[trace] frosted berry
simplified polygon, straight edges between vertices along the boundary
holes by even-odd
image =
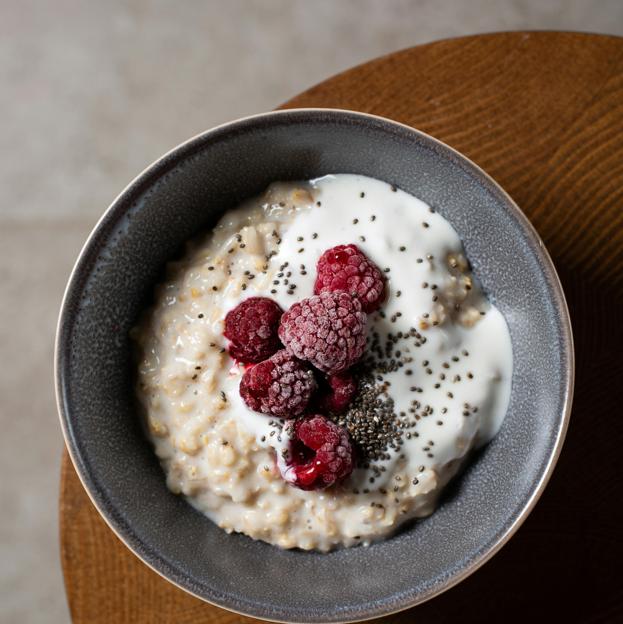
[[[275,353],[281,346],[277,333],[280,320],[283,311],[275,301],[264,297],[250,297],[239,304],[226,315],[224,335],[230,340],[229,351],[234,358],[244,363],[252,363],[261,362]]]
[[[314,293],[341,291],[356,295],[362,303],[363,310],[368,313],[377,310],[385,299],[385,279],[380,269],[354,244],[336,246],[324,252],[317,263],[317,275],[314,288]]]
[[[294,357],[283,348],[270,358],[248,368],[242,378],[239,389],[241,397],[251,409],[265,414],[283,418],[297,416],[303,413],[316,387],[316,383],[312,372],[305,364]]]
[[[293,304],[287,312],[283,314],[278,332],[281,341],[292,354],[299,358],[310,362],[313,366],[326,373],[335,374],[345,370],[354,364],[363,354],[366,344],[366,316],[358,299],[345,292],[325,292]]]
[[[353,399],[357,391],[357,383],[355,377],[347,371],[333,375],[329,375],[322,379],[319,384],[319,388],[316,395],[316,402],[320,410],[324,412],[337,413],[343,412]]]
[[[315,415],[308,418],[297,420],[289,425],[290,444],[283,474],[284,479],[291,484],[304,490],[324,489],[341,481],[351,474],[354,466],[354,450],[348,432],[343,428],[321,415]]]

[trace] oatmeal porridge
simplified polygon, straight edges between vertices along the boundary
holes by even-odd
[[[168,486],[227,532],[235,531],[286,548],[329,550],[341,545],[369,544],[388,535],[407,520],[432,514],[442,487],[455,475],[472,449],[489,441],[501,426],[510,396],[512,357],[510,337],[503,315],[485,297],[468,264],[458,235],[445,219],[422,201],[379,180],[340,173],[304,183],[275,183],[263,194],[226,213],[210,234],[189,243],[184,259],[169,264],[164,281],[156,288],[155,303],[132,332],[138,352],[138,392],[149,437],[165,472]]]

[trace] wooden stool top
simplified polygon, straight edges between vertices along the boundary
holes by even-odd
[[[467,37],[441,41],[388,55],[331,78],[292,99],[284,107],[326,107],[350,109],[381,115],[416,127],[453,146],[480,165],[508,191],[536,227],[554,259],[568,299],[576,343],[577,365],[575,401],[566,443],[548,488],[523,527],[489,563],[456,587],[424,605],[377,622],[461,622],[506,621],[574,621],[623,621],[620,566],[623,559],[623,374],[623,42],[622,38],[574,33],[522,32]],[[155,623],[220,624],[257,622],[204,603],[165,581],[131,554],[99,516],[82,487],[65,452],[62,465],[60,503],[62,562],[70,610],[75,624]]]

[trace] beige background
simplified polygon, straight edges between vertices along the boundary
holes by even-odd
[[[58,556],[57,519],[58,471],[62,445],[53,398],[52,371],[53,332],[64,283],[83,240],[108,203],[127,182],[164,151],[199,131],[232,118],[270,109],[297,92],[345,68],[393,50],[449,36],[510,29],[568,29],[623,34],[623,2],[619,0],[477,0],[449,1],[401,0],[128,1],[0,0],[0,622],[68,622]]]

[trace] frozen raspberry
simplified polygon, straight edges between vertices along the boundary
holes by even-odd
[[[325,292],[293,304],[287,312],[283,314],[278,332],[281,340],[288,350],[301,359],[309,361],[313,366],[326,373],[333,374],[346,370],[360,358],[366,346],[366,315],[362,312],[361,305],[358,299],[345,292]]]
[[[279,305],[271,299],[260,297],[252,297],[243,301],[226,315],[224,335],[230,340],[229,351],[232,357],[245,363],[253,363],[260,362],[275,353],[281,346],[277,333],[280,319],[283,312]]]
[[[357,383],[354,377],[347,371],[341,373],[326,376],[320,383],[316,398],[316,401],[321,411],[335,413],[339,413],[345,410],[355,395],[357,390]]]
[[[316,295],[323,292],[342,291],[356,295],[362,303],[363,310],[369,313],[379,308],[385,296],[385,278],[380,270],[355,244],[336,246],[324,252],[317,263],[317,275],[314,288]]]
[[[321,415],[315,415],[307,418],[294,421],[290,426],[290,445],[283,476],[286,481],[303,490],[323,489],[335,484],[351,474],[354,464],[354,450],[348,432],[343,428]]]
[[[294,357],[283,348],[268,359],[250,367],[245,373],[240,384],[240,395],[248,406],[253,410],[278,417],[287,417],[298,416],[304,411],[315,388],[316,384],[312,371],[308,369],[304,363]]]

